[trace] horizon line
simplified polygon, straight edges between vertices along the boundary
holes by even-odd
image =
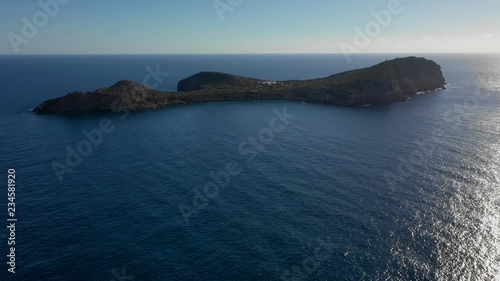
[[[343,53],[38,53],[26,53],[20,54],[4,53],[0,53],[0,56],[92,56],[117,55],[347,55]],[[352,56],[361,55],[391,55],[391,54],[395,55],[399,54],[410,55],[414,55],[433,54],[437,55],[456,54],[500,54],[500,52],[419,52],[376,52],[372,53],[360,53],[348,54]]]

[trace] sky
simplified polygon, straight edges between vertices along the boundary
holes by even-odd
[[[313,0],[36,0],[14,1],[0,0],[0,54],[190,54],[245,53],[469,53],[500,52],[500,1],[496,0]]]

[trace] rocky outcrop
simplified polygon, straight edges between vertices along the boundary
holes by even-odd
[[[349,106],[404,101],[418,92],[435,90],[445,87],[445,81],[439,65],[432,61],[424,58],[408,57],[386,61],[371,67],[341,73],[323,78],[309,80],[269,81],[242,77],[229,74],[214,72],[202,72],[182,80],[178,84],[178,92],[162,92],[147,88],[133,81],[123,80],[108,88],[104,88],[91,92],[74,92],[62,97],[45,101],[32,111],[37,114],[100,111],[128,111],[152,109],[175,105],[217,101],[278,100],[304,101]]]

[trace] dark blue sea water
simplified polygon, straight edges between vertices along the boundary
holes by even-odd
[[[337,72],[371,65],[399,55],[359,55],[349,65],[342,55],[258,55],[166,56],[0,56],[0,142],[1,208],[0,280],[349,280],[500,280],[500,55],[425,55],[441,65],[449,86],[447,90],[419,95],[407,102],[354,108],[287,102],[243,102],[191,105],[130,114],[32,115],[29,110],[47,99],[60,96],[74,90],[92,90],[111,85],[123,78],[141,82],[156,68],[169,73],[153,80],[161,90],[175,90],[177,81],[202,70],[220,71],[270,80],[305,79],[330,75]],[[16,169],[16,274],[7,273],[7,172],[9,168]],[[99,129],[101,121],[112,129],[90,148],[80,144],[88,138],[81,132]],[[67,152],[79,149],[89,155],[66,162]],[[53,168],[55,162],[68,167],[59,180]],[[276,112],[291,114],[287,120],[275,119]],[[214,175],[224,182],[216,189]],[[269,130],[274,119],[280,130]],[[180,210],[180,205],[188,217],[189,225]],[[228,163],[233,174],[227,178]]]

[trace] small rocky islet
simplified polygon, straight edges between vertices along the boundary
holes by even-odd
[[[404,101],[420,92],[432,91],[444,88],[446,83],[439,65],[433,61],[424,58],[406,57],[386,61],[370,67],[340,73],[323,78],[307,80],[272,81],[244,77],[218,72],[201,72],[180,81],[177,87],[177,92],[166,92],[153,90],[131,80],[123,80],[110,87],[87,92],[75,91],[61,97],[45,101],[33,109],[33,113],[39,114],[62,113],[100,112],[111,111],[117,112],[147,110],[177,105],[191,104],[207,102],[230,101],[282,100],[303,102],[322,103],[343,106],[356,106]]]

